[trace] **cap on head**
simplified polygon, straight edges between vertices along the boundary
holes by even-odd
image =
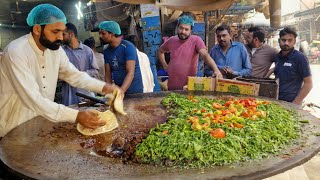
[[[30,27],[36,25],[41,25],[52,24],[58,22],[62,22],[66,24],[66,17],[64,13],[58,8],[56,6],[49,4],[40,4],[32,9],[28,15],[27,19],[27,23]]]
[[[113,33],[116,35],[121,35],[121,31],[120,27],[118,23],[114,21],[104,21],[100,23],[98,27],[103,30]]]
[[[178,24],[185,24],[189,25],[194,26],[194,22],[193,18],[189,17],[191,16],[184,15],[178,18]]]

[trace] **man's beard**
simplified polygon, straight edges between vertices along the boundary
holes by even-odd
[[[47,48],[51,50],[55,50],[59,49],[60,45],[62,44],[62,40],[57,40],[53,42],[52,42],[46,38],[42,31],[40,36],[39,41],[41,44],[42,45]]]
[[[102,45],[106,45],[107,44],[100,36],[99,41],[100,39],[100,44]]]
[[[71,41],[70,39],[65,39],[61,42],[65,45],[69,45]]]
[[[187,36],[181,33],[179,34],[178,35],[179,39],[182,40],[186,40],[191,36],[189,35]],[[182,37],[182,35],[183,35],[183,36]],[[184,36],[186,37],[183,37]]]
[[[251,49],[254,48],[252,42],[247,42],[247,46]]]
[[[290,51],[294,49],[294,47],[290,47],[285,45],[281,46],[280,45],[281,50],[286,51]]]
[[[100,43],[102,46],[105,45],[109,44],[109,43],[105,41],[100,37]]]

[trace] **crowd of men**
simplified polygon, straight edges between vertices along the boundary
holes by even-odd
[[[191,35],[194,21],[190,16],[182,16],[178,19],[177,28],[177,35],[170,38],[163,43],[159,50],[159,59],[164,69],[168,70],[169,79],[168,80],[168,90],[174,90],[181,89],[187,82],[187,76],[195,76],[199,53],[206,63],[204,74],[207,76],[216,76],[230,79],[239,76],[249,76],[259,78],[269,78],[273,72],[276,78],[279,78],[279,99],[299,105],[303,104],[303,100],[312,89],[312,78],[309,63],[307,57],[302,53],[293,48],[296,42],[297,34],[294,29],[286,27],[279,32],[279,44],[281,52],[265,43],[265,33],[263,29],[258,27],[250,27],[246,36],[246,45],[239,42],[232,41],[230,27],[226,25],[221,25],[216,28],[216,38],[218,43],[211,49],[209,55],[201,39],[197,36]],[[170,52],[170,60],[169,64],[164,60],[164,52]],[[275,68],[270,68],[273,63],[275,63]]]
[[[0,137],[4,136],[9,131],[20,124],[39,115],[55,122],[67,121],[81,123],[84,127],[95,128],[103,125],[95,113],[90,111],[80,111],[66,107],[81,102],[80,98],[76,96],[76,91],[90,95],[97,93],[104,95],[110,93],[117,89],[123,98],[125,94],[153,92],[155,82],[147,55],[137,49],[135,44],[136,37],[123,37],[121,29],[118,23],[114,21],[104,21],[99,24],[99,36],[106,44],[103,49],[103,54],[96,52],[94,38],[89,38],[83,43],[79,41],[76,25],[68,23],[64,13],[58,8],[50,4],[40,4],[32,9],[27,18],[27,22],[30,27],[30,33],[13,41],[4,49],[0,65],[0,92],[3,96],[0,100]],[[312,79],[308,59],[301,53],[293,48],[296,42],[297,34],[292,28],[283,28],[279,34],[279,40],[280,52],[265,43],[265,32],[259,27],[249,27],[245,45],[239,42],[232,41],[230,26],[222,25],[216,28],[216,37],[217,43],[209,52],[200,36],[192,35],[195,19],[189,15],[183,15],[178,18],[176,28],[176,35],[169,38],[160,46],[158,53],[159,62],[168,73],[168,90],[182,90],[187,83],[187,76],[197,76],[199,56],[204,60],[206,66],[204,72],[206,76],[212,76],[218,78],[233,78],[239,76],[251,76],[261,78],[269,77],[272,72],[279,81],[279,99],[301,105],[304,99],[312,88]],[[62,81],[62,89],[63,105],[53,102],[56,89],[57,81]],[[170,52],[170,63],[165,60],[165,52]],[[275,67],[270,69],[273,62]]]

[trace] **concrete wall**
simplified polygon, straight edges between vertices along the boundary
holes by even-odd
[[[68,22],[69,22],[75,25],[78,31],[78,39],[83,42],[86,39],[90,37],[89,31],[86,31],[84,27],[84,21],[82,17],[79,21],[77,18],[77,13],[76,8],[73,8],[74,6],[72,8],[66,9],[68,8],[63,9],[63,11],[65,14]]]
[[[0,48],[3,49],[12,41],[24,35],[29,33],[29,29],[24,28],[22,29],[15,28],[17,29],[12,28],[8,28],[0,27]]]

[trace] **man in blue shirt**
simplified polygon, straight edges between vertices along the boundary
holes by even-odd
[[[233,78],[237,76],[250,76],[252,70],[249,56],[246,49],[244,45],[238,42],[232,42],[230,34],[231,34],[229,26],[223,25],[216,28],[216,35],[218,44],[213,47],[210,52],[210,55],[217,65],[222,74],[224,78]],[[205,76],[210,76],[213,72],[206,67],[205,72]]]
[[[128,94],[139,93],[143,93],[143,87],[142,80],[138,58],[136,48],[132,43],[121,38],[121,31],[120,27],[118,23],[113,21],[104,21],[99,24],[99,34],[103,41],[105,41],[108,45],[104,50],[105,68],[106,82],[112,83],[112,79],[115,84],[119,86],[124,93]]]
[[[63,41],[65,45],[63,47],[68,57],[70,62],[80,71],[88,73],[91,77],[98,78],[99,74],[99,69],[95,58],[92,50],[87,46],[83,44],[78,40],[78,36],[77,29],[75,25],[71,23],[66,23],[66,29],[63,33]],[[62,100],[64,105],[78,104],[82,101],[81,98],[76,95],[76,92],[80,92],[94,97],[94,93],[83,89],[77,88],[70,86],[67,82],[63,82],[61,87],[62,95]]]
[[[293,29],[289,28],[285,28],[279,32],[279,45],[281,49],[275,60],[276,63],[274,71],[276,78],[279,78],[279,99],[282,100],[294,103],[294,104],[301,105],[304,99],[308,94],[311,90],[313,85],[312,82],[312,78],[309,63],[307,57],[300,52],[294,49],[294,46],[296,42],[297,33]]]

